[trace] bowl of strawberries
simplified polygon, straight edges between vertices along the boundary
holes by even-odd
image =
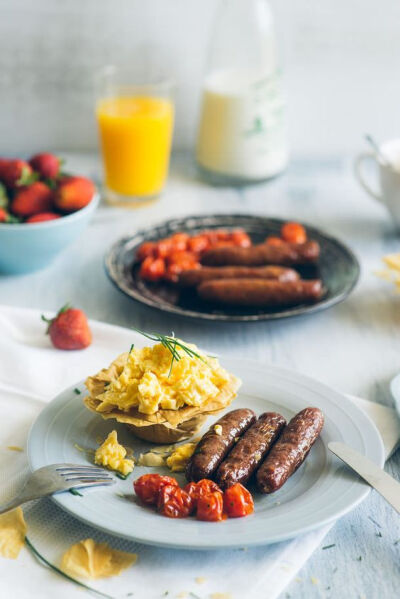
[[[63,163],[58,157],[50,153],[41,153],[35,155],[27,161],[16,158],[0,158],[0,273],[7,274],[25,273],[40,269],[46,266],[86,228],[94,211],[99,203],[99,196],[95,186],[91,180],[82,176],[77,176],[64,172]]]

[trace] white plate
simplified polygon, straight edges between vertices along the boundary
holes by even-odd
[[[353,508],[367,496],[370,488],[328,451],[327,446],[330,441],[340,441],[348,444],[368,457],[381,467],[384,463],[384,449],[380,435],[371,420],[347,398],[313,379],[273,366],[263,366],[252,362],[223,360],[223,365],[242,379],[243,385],[238,397],[230,408],[250,407],[258,414],[270,410],[279,411],[288,419],[304,407],[316,406],[324,411],[325,424],[321,437],[315,444],[305,462],[280,491],[270,495],[254,494],[255,513],[249,517],[216,523],[200,522],[193,518],[174,520],[163,517],[136,502],[132,487],[133,480],[147,472],[168,473],[164,468],[137,468],[126,481],[120,480],[113,486],[82,491],[83,497],[74,496],[68,492],[55,495],[54,500],[58,505],[83,521],[114,535],[158,546],[193,549],[211,549],[266,544],[284,540],[317,528],[338,518]],[[86,464],[88,460],[87,455],[76,448],[75,444],[81,447],[96,449],[98,437],[103,438],[115,427],[122,443],[133,448],[136,453],[149,449],[150,444],[136,440],[123,425],[115,424],[89,412],[82,403],[84,385],[77,384],[82,394],[77,396],[73,386],[59,395],[42,411],[32,427],[28,442],[29,465],[34,469],[48,464],[65,462]],[[185,477],[181,474],[176,476],[182,484]],[[210,417],[205,428],[213,422]]]
[[[400,374],[398,374],[391,380],[390,385],[390,389],[392,397],[394,401],[395,407],[399,416],[400,416]]]

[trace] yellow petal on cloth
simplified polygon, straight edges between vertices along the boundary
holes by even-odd
[[[92,539],[85,539],[70,547],[62,557],[61,569],[68,574],[75,577],[94,579],[121,575],[122,571],[128,568],[136,562],[138,555],[113,549],[106,543],[97,543]]]
[[[24,543],[27,528],[21,507],[16,508],[16,509],[1,515],[0,516],[0,555],[6,558],[13,559],[17,558]]]

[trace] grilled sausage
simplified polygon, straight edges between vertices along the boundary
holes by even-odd
[[[272,279],[284,282],[289,281],[295,281],[299,279],[299,274],[293,269],[285,267],[270,265],[271,266],[251,267],[233,267],[229,266],[223,267],[203,267],[199,269],[192,269],[184,271],[179,275],[178,284],[184,287],[191,287],[196,286],[205,281],[218,279],[249,278]]]
[[[302,463],[321,432],[324,422],[324,417],[322,412],[318,408],[308,407],[301,411],[290,421],[258,470],[256,476],[257,486],[260,492],[268,494],[274,492],[281,488],[286,481]]]
[[[281,265],[287,266],[314,263],[317,261],[320,251],[319,244],[315,241],[309,241],[302,244],[288,243],[284,242],[276,246],[265,244],[255,245],[247,248],[226,246],[219,247],[208,250],[201,258],[201,263],[210,266],[218,266],[231,265],[242,266]]]
[[[273,412],[267,412],[260,415],[259,419],[246,431],[233,448],[219,467],[216,473],[215,479],[219,486],[224,489],[229,487],[238,482],[245,485],[271,448],[273,444],[279,436],[286,423],[286,421],[281,414]]]
[[[204,435],[197,446],[195,451],[188,464],[186,472],[186,476],[189,481],[198,481],[204,478],[210,478],[228,452],[234,444],[236,439],[242,435],[256,420],[256,415],[251,409],[237,409],[226,414],[217,421]]]
[[[225,280],[216,280],[206,281],[199,285],[197,290],[200,297],[205,300],[230,305],[236,305],[260,307],[291,306],[300,304],[317,302],[322,296],[322,284],[320,280],[303,280],[284,282],[273,280],[251,279],[227,279]]]

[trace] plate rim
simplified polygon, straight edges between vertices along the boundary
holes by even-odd
[[[146,236],[153,230],[163,227],[173,228],[174,223],[178,223],[184,220],[196,219],[231,218],[235,219],[243,218],[255,221],[270,221],[280,225],[288,221],[279,217],[270,217],[265,215],[236,213],[232,214],[216,213],[218,214],[200,214],[176,217],[157,222],[147,227],[139,229],[133,234],[124,236],[115,241],[105,254],[103,264],[106,274],[110,281],[121,293],[140,304],[147,306],[162,313],[172,314],[179,317],[211,322],[236,323],[250,322],[273,321],[316,313],[329,308],[345,300],[353,290],[359,281],[361,268],[359,261],[352,249],[336,237],[327,233],[321,229],[302,220],[301,224],[308,230],[317,234],[338,247],[347,255],[355,270],[354,278],[346,288],[336,295],[328,299],[323,299],[316,304],[289,308],[273,313],[246,315],[216,314],[209,312],[198,312],[166,304],[161,305],[153,300],[120,283],[114,275],[112,267],[113,259],[119,247],[136,236]]]
[[[316,530],[338,519],[359,505],[367,496],[372,489],[366,483],[364,488],[360,488],[357,498],[338,511],[333,508],[332,513],[316,523],[305,526],[299,526],[293,531],[271,536],[266,540],[261,538],[240,543],[230,543],[229,539],[220,542],[216,547],[215,543],[208,545],[206,542],[202,544],[181,543],[165,540],[155,540],[144,536],[114,531],[98,521],[89,520],[83,515],[78,513],[73,509],[77,504],[67,505],[62,500],[62,494],[50,496],[52,500],[62,509],[66,511],[75,518],[91,526],[118,538],[123,538],[133,542],[137,542],[157,547],[194,550],[213,550],[238,548],[245,546],[260,546],[288,540],[311,531]],[[265,369],[271,369],[281,376],[316,387],[321,393],[325,392],[336,397],[339,405],[347,407],[346,416],[354,422],[354,417],[351,416],[352,412],[367,424],[373,434],[379,460],[374,460],[382,468],[385,461],[385,454],[383,440],[373,420],[347,396],[314,378],[297,372],[293,370],[267,363],[228,357],[222,361],[229,367],[231,363],[235,369],[235,363],[246,370],[262,372],[265,377]],[[55,396],[37,416],[30,428],[27,443],[27,454],[29,466],[31,470],[42,465],[39,459],[39,464],[35,466],[36,458],[32,456],[32,449],[35,427],[39,425],[46,412],[50,411],[58,402],[62,407],[67,402],[61,398],[66,392],[82,384],[83,380],[68,387]],[[67,401],[79,401],[79,396],[75,395]]]

